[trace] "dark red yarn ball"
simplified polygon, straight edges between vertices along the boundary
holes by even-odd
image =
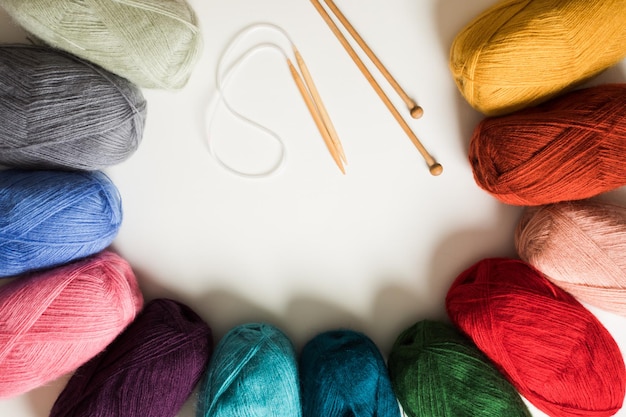
[[[175,417],[192,392],[208,365],[213,346],[211,328],[189,307],[172,300],[158,299],[149,302],[131,325],[100,354],[77,370],[57,399],[50,413],[50,417]]]
[[[494,258],[480,261],[459,275],[449,290],[446,299],[446,308],[451,321],[475,342],[478,348],[488,356],[519,392],[538,408],[553,417],[570,416],[598,417],[611,416],[621,408],[626,390],[626,371],[621,353],[614,339],[596,317],[572,296],[550,282],[531,266],[520,260]]]
[[[476,128],[470,142],[469,157],[476,184],[506,204],[532,206],[558,202],[584,199],[626,185],[626,84],[607,84],[570,92],[538,106],[525,109],[505,116],[485,118]]]

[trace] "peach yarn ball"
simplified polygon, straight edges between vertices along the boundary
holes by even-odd
[[[626,207],[590,200],[580,200],[526,208],[517,227],[515,234],[515,243],[519,256],[539,270],[552,282],[573,295],[580,301],[617,314],[626,315]]]

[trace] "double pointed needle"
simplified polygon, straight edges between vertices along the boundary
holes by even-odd
[[[291,74],[302,97],[333,159],[343,174],[345,174],[344,163],[347,163],[344,151],[335,129],[332,123],[306,65],[299,51],[293,45],[293,49],[297,63],[302,75],[297,70],[290,59],[286,59],[289,67]]]

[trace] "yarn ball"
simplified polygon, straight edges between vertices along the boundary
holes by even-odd
[[[272,325],[263,323],[250,323],[237,326],[229,331],[220,341],[216,348],[200,387],[197,413],[198,417],[295,417],[302,416],[296,355],[292,344],[285,334]]]
[[[5,170],[0,172],[0,277],[15,275],[28,271],[56,266],[94,254],[106,248],[117,234],[122,220],[121,198],[116,187],[106,175],[98,171],[84,172]]]
[[[357,417],[400,417],[400,409],[389,379],[387,367],[376,345],[364,334],[348,330],[335,330],[319,334],[307,343],[301,352],[300,363],[303,417],[342,417],[346,416]]]
[[[608,84],[574,91],[532,108],[522,110],[506,116],[484,119],[475,129],[470,143],[469,156],[475,180],[478,185],[497,199],[507,204],[530,206],[585,199],[626,185],[626,84]]]
[[[212,333],[208,325],[189,307],[173,300],[157,299],[148,303],[132,324],[100,354],[79,368],[74,374],[52,407],[50,417],[122,417],[126,416],[175,417],[191,394],[206,369],[212,349]]]
[[[425,320],[415,324],[401,333],[393,345],[388,361],[389,372],[393,388],[404,411],[410,417],[431,416],[429,417],[473,417],[477,416],[492,417],[530,417],[531,414],[518,393],[494,365],[472,342],[452,326],[445,323]]]
[[[187,83],[201,50],[202,43],[200,31],[194,9],[184,0],[92,0],[86,1],[64,0],[0,0],[0,4],[15,21],[45,44],[64,50],[102,67],[129,80],[141,87],[150,88],[175,89],[183,87]]]
[[[593,77],[626,57],[626,0],[505,0],[497,3],[478,16],[457,34],[451,46],[449,65],[457,86],[468,103],[477,110],[488,115],[499,115],[512,112],[547,100]]]
[[[584,200],[527,208],[523,213],[515,233],[515,244],[520,257],[543,273],[550,281],[576,297],[579,301],[622,315],[626,316],[626,207],[596,201]]]
[[[135,317],[144,302],[131,266],[123,258],[111,252],[104,251],[97,255],[59,267],[13,280],[0,287],[0,376],[0,399],[19,395],[41,386],[76,369],[102,351]]]
[[[553,417],[567,416],[590,417],[611,416],[621,408],[626,390],[626,371],[619,347],[603,325],[571,295],[545,279],[534,267],[520,260],[495,258],[481,260],[460,274],[450,288],[446,298],[446,309],[453,323],[473,341],[479,349],[485,353],[522,395],[542,411]]]
[[[0,164],[9,167],[45,169],[57,168],[66,169],[97,170],[122,162],[135,152],[142,138],[146,114],[146,102],[140,90],[128,81],[71,55],[42,46],[6,45],[0,47]]]

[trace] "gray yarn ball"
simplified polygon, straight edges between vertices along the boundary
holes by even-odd
[[[135,152],[142,138],[146,115],[146,102],[140,89],[130,82],[95,65],[69,54],[48,47],[29,45],[1,45],[0,50],[0,164],[9,167],[35,169],[60,169],[99,170],[122,162]]]

